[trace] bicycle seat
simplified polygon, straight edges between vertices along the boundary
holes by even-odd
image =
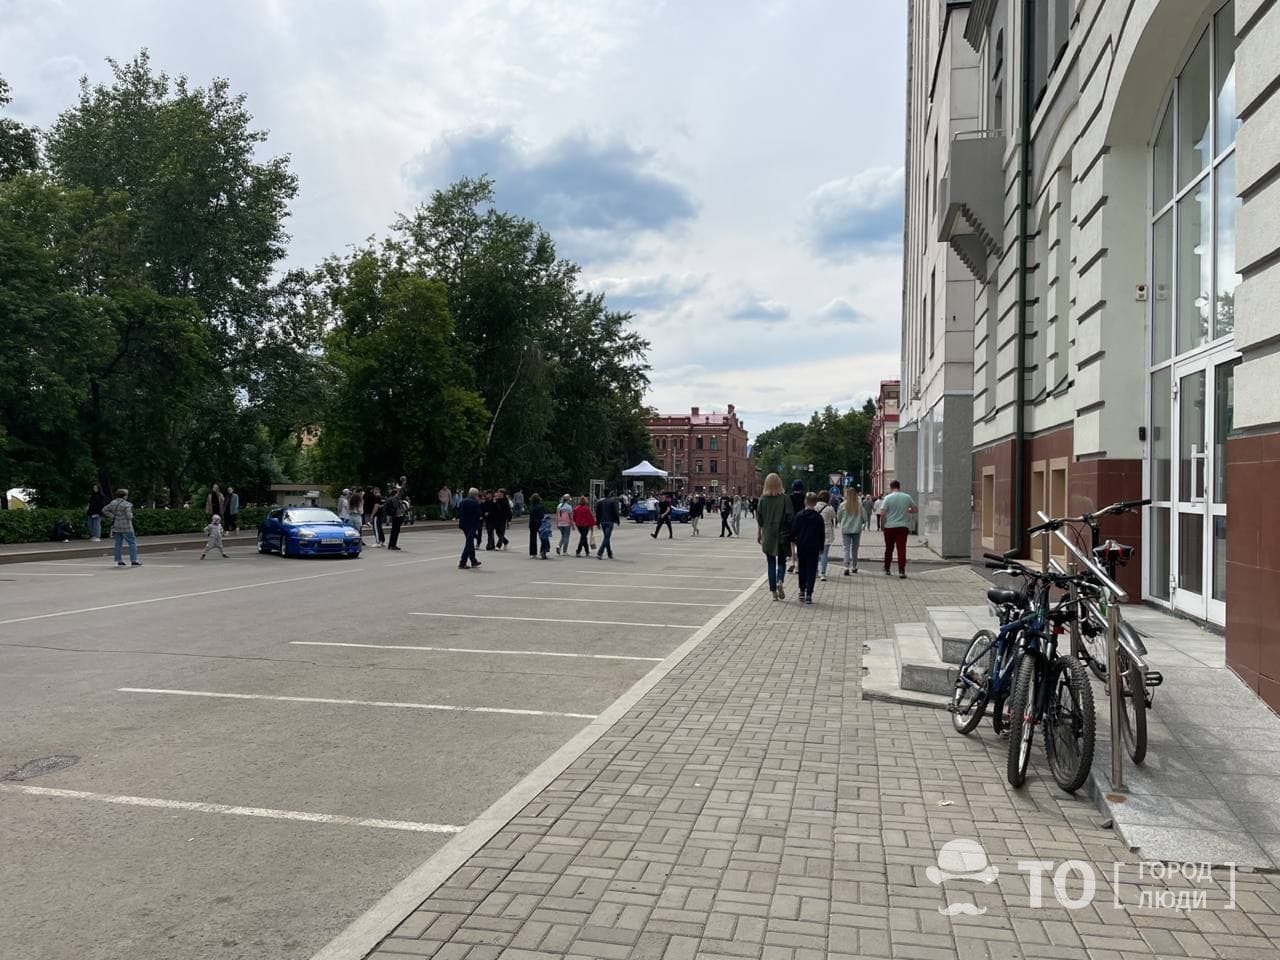
[[[993,587],[988,590],[987,597],[990,602],[998,606],[1006,604],[1015,604],[1019,602],[1019,594],[1014,590],[1006,588]]]

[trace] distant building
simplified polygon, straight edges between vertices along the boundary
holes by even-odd
[[[896,434],[899,415],[901,384],[899,380],[889,380],[880,382],[880,390],[876,402],[876,412],[869,435],[872,459],[870,487],[873,495],[880,496],[887,492],[890,484],[895,478]]]
[[[653,463],[670,474],[669,487],[673,491],[691,493],[721,493],[751,495],[756,493],[756,475],[745,426],[738,418],[733,404],[728,404],[726,413],[703,414],[698,407],[692,407],[689,413],[656,415],[647,419],[646,424],[656,452]]]

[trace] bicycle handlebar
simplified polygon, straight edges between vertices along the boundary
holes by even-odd
[[[1107,506],[1092,513],[1087,513],[1077,517],[1053,518],[1028,529],[1028,534],[1033,535],[1048,530],[1057,530],[1066,524],[1075,523],[1091,523],[1096,517],[1106,515],[1124,513],[1139,507],[1150,505],[1152,501],[1148,498],[1140,500],[1120,501]]]

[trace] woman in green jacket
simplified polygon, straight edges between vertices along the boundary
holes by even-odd
[[[758,540],[766,557],[770,590],[775,600],[785,600],[783,581],[790,552],[789,534],[795,513],[790,499],[785,493],[781,479],[777,473],[770,473],[766,478],[757,510]]]

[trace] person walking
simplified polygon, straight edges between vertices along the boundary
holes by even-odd
[[[337,514],[339,519],[343,521],[344,525],[350,525],[351,513],[351,492],[349,488],[343,488],[338,499],[337,508]]]
[[[883,519],[883,533],[885,546],[884,565],[884,575],[890,576],[891,558],[892,553],[896,548],[899,574],[899,579],[906,579],[906,551],[909,528],[909,515],[917,512],[916,504],[909,495],[901,491],[899,481],[895,480],[890,483],[890,492],[883,500],[881,508]]]
[[[618,501],[611,490],[606,492],[605,497],[598,501],[596,507],[596,518],[601,530],[601,541],[597,554],[597,558],[601,558],[607,553],[608,557],[612,560],[611,538],[614,527],[621,522],[620,507]]]
[[[719,500],[718,504],[721,521],[721,525],[720,538],[727,536],[731,538],[733,534],[731,523],[732,507],[732,500],[727,496],[722,496]]]
[[[573,522],[579,533],[580,538],[575,551],[575,557],[580,556],[585,553],[589,556],[591,552],[591,547],[589,539],[592,530],[595,525],[595,519],[589,506],[587,497],[581,496],[577,505],[573,510]]]
[[[486,537],[485,551],[492,551],[496,549],[495,537],[496,509],[494,493],[490,491],[485,491],[484,498],[481,505]]]
[[[830,549],[836,537],[836,508],[832,507],[829,500],[829,491],[823,490],[817,496],[817,501],[813,508],[823,521],[824,527],[824,541],[818,559],[818,576],[821,581],[826,582]]]
[[[541,559],[547,560],[551,549],[552,523],[551,513],[544,511],[538,532],[540,540],[541,552]]]
[[[224,525],[228,535],[234,534],[238,528],[238,518],[240,510],[240,497],[233,487],[229,485],[226,494],[226,519]]]
[[[734,536],[740,536],[741,523],[743,516],[747,511],[747,506],[746,499],[736,494],[733,500],[732,522],[733,532]]]
[[[128,500],[128,489],[121,488],[116,491],[116,497],[104,507],[102,516],[111,522],[110,532],[114,540],[114,559],[117,567],[125,567],[122,557],[122,546],[127,542],[129,548],[130,566],[142,566],[138,559],[137,543],[133,525],[133,505]]]
[[[392,490],[385,504],[385,510],[389,517],[391,526],[390,535],[387,545],[388,550],[400,550],[398,543],[398,538],[405,514],[405,504],[401,487],[397,486]]]
[[[884,526],[883,522],[884,514],[884,497],[877,497],[873,503],[872,508],[876,530],[882,530]]]
[[[783,583],[790,549],[790,533],[794,516],[791,500],[784,491],[782,481],[777,473],[770,473],[765,480],[762,495],[757,506],[757,540],[766,558],[769,587],[774,600],[785,600]]]
[[[511,502],[513,513],[517,519],[523,515],[525,507],[525,498],[522,490],[517,490],[512,497]]]
[[[844,500],[837,513],[837,520],[841,533],[843,544],[843,575],[848,576],[858,572],[858,552],[861,534],[865,526],[865,517],[861,498],[853,495]]]
[[[700,494],[691,500],[689,510],[689,518],[693,536],[699,536],[699,525],[704,513],[705,503],[704,499]]]
[[[103,510],[107,503],[107,499],[101,489],[100,483],[93,483],[87,507],[87,512],[90,536],[91,542],[101,542],[101,523]]]
[[[805,491],[803,482],[798,479],[793,482],[790,497],[793,513],[796,517],[802,512],[805,507]],[[797,570],[797,563],[793,544],[791,555],[791,560],[789,572],[795,573]]]
[[[481,505],[479,501],[479,491],[472,486],[464,499],[460,500],[457,511],[458,525],[464,534],[464,545],[458,567],[463,569],[479,567],[481,563],[476,558],[476,547],[479,541],[479,532],[482,522]]]
[[[349,511],[350,521],[353,528],[358,534],[362,534],[363,520],[363,492],[361,488],[355,487],[350,495],[349,502]]]
[[[206,499],[205,511],[208,518],[216,514],[220,516],[225,512],[225,499],[218,484],[214,483]]]
[[[673,538],[672,523],[671,519],[672,511],[672,502],[669,496],[665,496],[659,501],[657,522],[655,530],[651,537],[656,540],[664,524],[668,528],[669,539]]]
[[[380,486],[375,485],[369,499],[369,521],[373,529],[374,537],[374,546],[380,548],[385,546],[383,524],[384,520],[383,501]]]
[[[809,492],[805,499],[805,509],[793,519],[792,538],[795,548],[798,572],[799,598],[801,603],[812,604],[815,581],[826,534],[825,524],[816,509],[819,499],[817,493]]]
[[[539,539],[541,535],[542,522],[546,514],[545,510],[542,505],[541,497],[535,492],[529,499],[529,518],[528,522],[529,534],[529,558],[536,558],[538,554]]]
[[[557,555],[567,555],[571,531],[573,526],[572,516],[573,512],[573,506],[570,495],[566,493],[562,497],[556,508],[556,523],[559,534],[559,543],[556,548]]]
[[[509,543],[505,533],[513,518],[513,509],[512,502],[508,497],[505,489],[500,488],[495,496],[493,510],[494,522],[493,526],[497,541],[497,549],[505,550]]]
[[[204,531],[207,538],[205,546],[200,556],[201,561],[205,559],[208,552],[216,548],[224,559],[228,557],[223,546],[223,528],[220,515],[214,514]]]
[[[437,496],[440,512],[440,519],[446,521],[449,519],[450,509],[452,505],[452,493],[447,484],[442,486],[438,492]]]

